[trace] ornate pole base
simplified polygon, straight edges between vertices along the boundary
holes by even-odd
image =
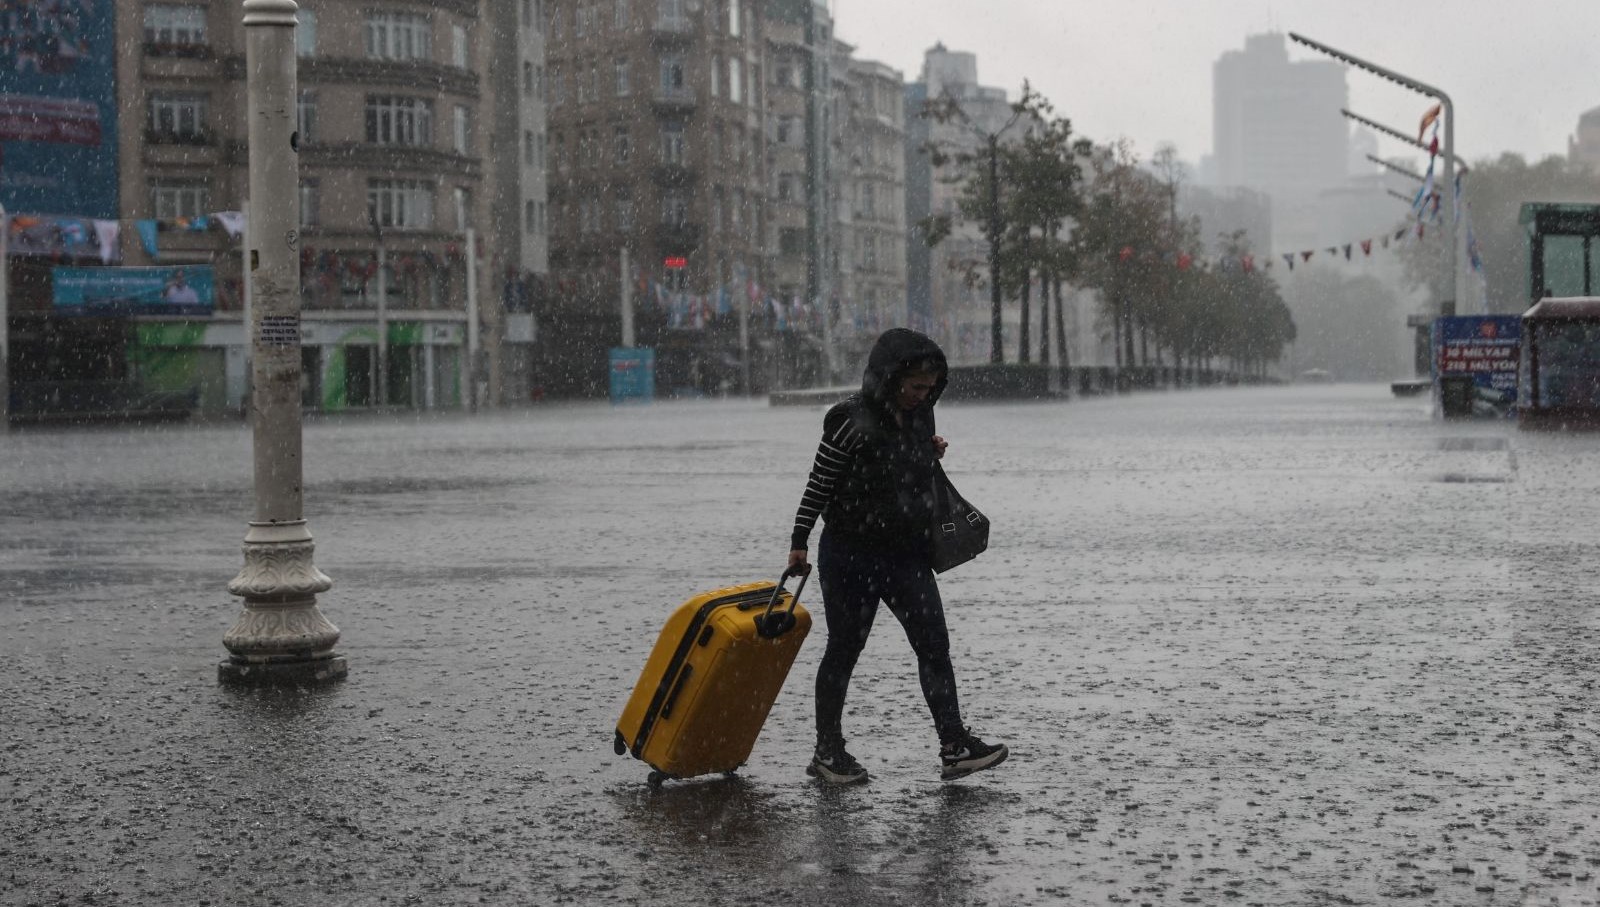
[[[304,520],[251,524],[243,546],[245,565],[229,586],[230,593],[244,597],[244,611],[222,640],[231,656],[219,665],[220,682],[258,685],[310,685],[343,678],[349,672],[345,658],[332,651],[341,633],[317,608],[316,595],[331,588],[332,581],[313,565],[314,544]]]

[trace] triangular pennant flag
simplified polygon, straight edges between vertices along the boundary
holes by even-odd
[[[1331,256],[1336,256],[1338,253],[1338,248],[1335,246],[1329,246],[1331,247],[1326,247],[1325,251]]]
[[[1282,257],[1285,261],[1289,269],[1292,271],[1294,267],[1294,257],[1293,253],[1283,253]]]
[[[1242,268],[1245,273],[1251,273],[1254,269],[1254,257],[1251,255],[1245,255],[1241,257],[1240,262]]]
[[[1418,142],[1422,141],[1430,124],[1432,124],[1440,117],[1442,110],[1442,103],[1439,103],[1427,110],[1421,119],[1419,127]]]
[[[1365,257],[1366,256],[1370,256],[1372,245],[1372,239],[1366,239],[1359,242]]]
[[[1381,245],[1383,249],[1389,248],[1390,242],[1390,236],[1386,234],[1381,239]]]
[[[159,259],[159,251],[157,238],[158,226],[155,220],[147,219],[135,220],[135,226],[145,250],[152,259]]]
[[[1342,248],[1344,256],[1347,261],[1351,259],[1352,251],[1352,245],[1347,243]]]
[[[1307,250],[1300,253],[1302,257],[1303,262],[1307,262],[1311,259],[1314,254],[1314,250]]]

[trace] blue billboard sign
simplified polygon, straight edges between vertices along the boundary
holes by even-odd
[[[610,396],[613,403],[630,401],[637,402],[650,402],[654,395],[655,350],[648,348],[630,348],[619,347],[610,349]]]
[[[10,214],[51,214],[110,219],[118,216],[118,155],[117,151],[114,4],[105,0],[0,0],[0,202]]]
[[[1519,362],[1521,345],[1521,321],[1519,315],[1495,316],[1453,316],[1434,319],[1431,333],[1432,356],[1436,386],[1447,379],[1471,380],[1473,391],[1470,407],[1475,415],[1509,416],[1514,414],[1517,396]]]
[[[76,316],[174,315],[185,316],[210,316],[214,306],[214,277],[212,267],[207,265],[172,267],[86,268],[60,267],[52,269],[53,310],[57,315]]]

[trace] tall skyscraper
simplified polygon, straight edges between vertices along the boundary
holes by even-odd
[[[1218,186],[1250,188],[1268,193],[1273,201],[1274,236],[1257,238],[1264,253],[1269,240],[1281,249],[1313,247],[1319,242],[1316,203],[1319,193],[1344,186],[1348,176],[1349,131],[1340,111],[1349,105],[1344,65],[1324,60],[1290,61],[1282,33],[1248,36],[1244,49],[1227,52],[1213,64],[1214,148],[1211,172]]]

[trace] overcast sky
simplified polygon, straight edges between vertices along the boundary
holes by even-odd
[[[857,46],[857,55],[901,69],[908,82],[919,78],[923,52],[936,42],[977,55],[980,82],[1016,93],[1026,77],[1072,120],[1076,132],[1100,142],[1126,136],[1144,158],[1161,142],[1176,143],[1181,157],[1193,163],[1211,152],[1212,64],[1225,51],[1243,48],[1246,35],[1270,31],[1295,32],[1442,89],[1451,96],[1456,108],[1458,154],[1472,160],[1512,150],[1532,159],[1565,153],[1579,116],[1600,102],[1600,0],[1129,0],[832,0],[838,37]],[[1351,111],[1404,131],[1413,129],[1431,102],[1363,71],[1348,70]],[[1327,59],[1308,48],[1289,42],[1291,59]],[[1385,137],[1379,144],[1383,155],[1407,153],[1401,144]]]

